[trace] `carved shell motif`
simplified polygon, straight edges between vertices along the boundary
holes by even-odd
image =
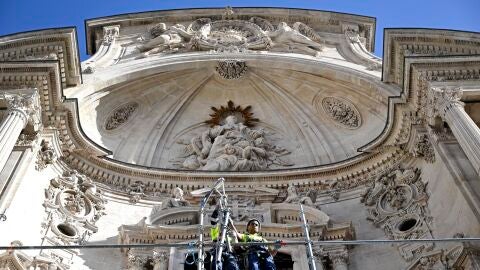
[[[324,111],[327,115],[330,118],[336,123],[345,128],[352,129],[358,129],[361,125],[361,118],[360,114],[353,104],[346,100],[340,98],[334,97],[327,97],[322,100],[322,107]]]
[[[135,102],[130,102],[119,107],[110,114],[107,118],[105,122],[105,129],[108,130],[113,130],[117,128],[127,122],[132,116],[136,110],[138,108],[139,104]]]

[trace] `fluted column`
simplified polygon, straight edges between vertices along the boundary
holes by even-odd
[[[449,126],[456,139],[477,173],[480,174],[480,130],[478,127],[464,109],[464,103],[460,101],[462,94],[462,90],[459,88],[444,87],[442,88],[431,88],[429,95],[429,110],[433,116],[439,115]]]
[[[38,103],[38,96],[36,90],[32,90],[30,91],[24,90],[23,93],[18,92],[4,93],[3,96],[7,103],[8,109],[7,113],[0,125],[0,171],[3,169],[10,155],[21,132],[26,126],[30,118],[37,118],[33,120],[38,123],[38,117],[34,116],[34,113],[39,110],[37,105]]]

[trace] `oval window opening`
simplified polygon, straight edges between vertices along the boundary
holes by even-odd
[[[76,232],[75,230],[72,226],[65,224],[60,224],[58,225],[57,226],[58,230],[63,234],[67,236],[72,237],[76,236]]]
[[[417,220],[412,218],[410,219],[404,220],[403,223],[402,221],[398,227],[398,230],[402,232],[403,232],[407,231],[411,229],[417,224]]]

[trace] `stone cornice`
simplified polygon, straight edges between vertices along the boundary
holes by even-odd
[[[385,29],[384,38],[383,81],[389,83],[395,83],[401,86],[403,82],[404,58],[408,56],[437,56],[460,55],[471,55],[480,54],[480,33],[456,31],[452,30],[428,29],[409,29],[399,28],[397,29]]]
[[[480,80],[480,55],[462,55],[456,56],[439,55],[435,56],[409,56],[403,58],[401,84],[403,88],[400,97],[390,97],[389,101],[389,116],[383,132],[374,140],[360,149],[366,151],[372,151],[382,145],[395,145],[399,135],[406,132],[406,129],[411,127],[402,120],[409,119],[413,125],[425,123],[427,117],[426,113],[427,105],[427,91],[432,83],[454,83],[459,85],[463,82]]]
[[[0,37],[0,61],[19,61],[42,60],[55,60],[59,62],[61,72],[60,74],[63,87],[77,85],[81,82],[80,67],[77,44],[76,29],[69,26],[69,28],[61,28],[41,30],[14,34]]]
[[[36,60],[25,62],[0,62],[0,91],[16,89],[33,88],[38,89],[42,119],[42,124],[47,127],[52,126],[58,128],[62,143],[62,147],[71,150],[78,148],[88,150],[90,154],[97,155],[105,155],[110,153],[108,151],[98,146],[86,136],[80,126],[78,118],[78,108],[75,99],[71,99],[65,100],[61,79],[61,68],[58,61],[50,60]]]
[[[235,19],[249,19],[252,17],[260,17],[268,20],[274,24],[281,22],[293,23],[300,21],[307,24],[317,31],[331,33],[343,34],[346,25],[355,25],[359,28],[361,35],[365,40],[365,46],[369,52],[373,52],[374,48],[375,34],[375,18],[371,17],[342,13],[314,10],[298,9],[276,8],[234,8],[233,9]],[[142,26],[162,22],[171,23],[190,22],[200,18],[208,17],[214,20],[221,20],[225,10],[224,8],[208,8],[204,9],[191,9],[169,10],[156,11],[118,15],[86,20],[87,54],[94,54],[99,47],[103,39],[103,26],[118,25],[122,28],[132,26]]]

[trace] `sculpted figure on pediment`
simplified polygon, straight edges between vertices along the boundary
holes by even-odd
[[[172,26],[167,27],[165,23],[159,23],[152,28],[149,32],[151,38],[137,48],[140,52],[144,52],[142,56],[145,57],[149,55],[161,52],[167,50],[177,50],[180,48],[186,47],[187,44],[194,35],[198,35],[202,36],[207,34],[210,29],[206,28],[202,29],[202,31],[190,32],[186,30],[185,26],[180,24],[176,24]]]
[[[146,36],[139,39],[143,44],[137,47],[138,51],[142,53],[139,57],[145,57],[152,54],[161,53],[169,53],[185,51],[199,50],[230,51],[235,50],[239,51],[256,50],[268,50],[308,54],[316,57],[323,48],[323,45],[319,43],[320,39],[319,35],[311,28],[303,23],[297,22],[291,28],[286,22],[281,22],[277,27],[273,27],[267,20],[253,16],[250,20],[223,20],[213,21],[208,18],[197,19],[187,27],[183,25],[179,24],[168,26],[164,23],[159,23],[149,30]]]
[[[319,43],[315,42],[312,38],[317,38],[319,39],[315,32],[309,27],[302,23],[295,23],[293,28],[289,26],[286,22],[280,22],[275,31],[268,31],[266,32],[273,42],[272,49],[278,48],[282,50],[286,47],[294,51],[297,50],[311,55],[316,56],[323,50],[323,46]],[[311,34],[311,38],[302,33],[301,34],[301,30],[307,30],[305,29],[312,30],[307,32]],[[306,31],[302,31],[306,33]]]
[[[167,199],[162,202],[161,209],[173,208],[178,207],[190,206],[190,203],[186,200],[183,198],[184,193],[182,189],[178,187],[177,187],[172,190],[172,197]]]
[[[316,202],[317,192],[314,190],[310,190],[306,192],[298,192],[297,188],[293,185],[289,185],[287,189],[287,197],[284,201],[284,203],[301,204],[306,205],[320,209],[320,205]]]

